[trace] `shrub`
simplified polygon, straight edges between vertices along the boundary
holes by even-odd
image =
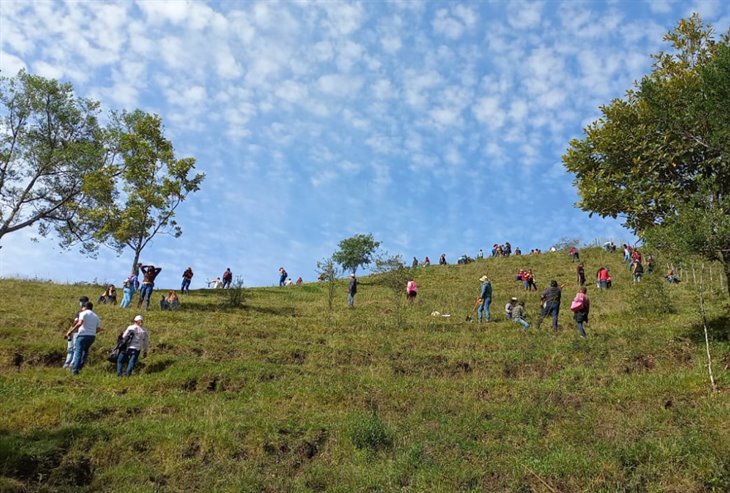
[[[387,427],[375,412],[365,416],[358,416],[351,420],[346,429],[346,434],[356,448],[363,450],[376,451],[392,447],[392,441],[391,434]]]
[[[242,306],[245,299],[245,290],[243,286],[243,277],[237,276],[230,286],[226,291],[227,296],[226,305],[233,308],[237,308]]]
[[[655,274],[651,275],[643,275],[641,282],[633,285],[630,291],[631,296],[629,305],[631,313],[642,315],[659,315],[671,313],[675,311],[672,300],[667,291],[666,282],[662,277]]]

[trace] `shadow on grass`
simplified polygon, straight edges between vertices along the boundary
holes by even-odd
[[[0,462],[3,476],[10,477],[22,483],[27,487],[36,486],[39,480],[53,491],[72,491],[80,487],[88,486],[92,482],[94,473],[92,464],[88,457],[69,452],[72,441],[77,440],[86,433],[82,427],[70,427],[50,431],[46,430],[29,433],[10,433],[6,431],[0,431]]]
[[[718,342],[725,342],[730,341],[730,317],[726,316],[722,316],[707,321],[709,341]],[[690,332],[685,336],[688,338],[695,344],[704,344],[704,330],[701,323],[697,323],[692,326]]]

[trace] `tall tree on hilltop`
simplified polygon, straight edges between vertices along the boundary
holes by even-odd
[[[381,243],[374,240],[373,235],[369,233],[367,234],[358,234],[340,241],[339,245],[339,250],[332,255],[332,259],[340,265],[344,271],[351,271],[354,275],[358,267],[363,267],[368,265],[372,262],[373,255]]]
[[[62,227],[75,229],[81,219],[76,212],[76,205],[85,199],[90,183],[110,158],[103,145],[103,133],[98,123],[99,104],[92,100],[75,97],[71,84],[64,84],[20,71],[16,76],[0,78],[0,179],[0,241],[6,235],[28,227],[37,227],[40,236],[46,236],[51,229]]]
[[[671,44],[673,51],[654,55],[653,71],[642,79],[623,99],[616,99],[601,108],[602,117],[588,126],[583,139],[573,139],[563,159],[565,167],[574,174],[580,195],[579,208],[602,216],[623,217],[627,226],[655,246],[718,261],[723,265],[730,296],[730,110],[730,30],[716,41],[712,28],[695,15],[681,21],[663,39]]]
[[[157,234],[169,234],[178,238],[183,232],[175,220],[175,211],[190,193],[197,191],[205,176],[200,173],[192,174],[195,167],[195,158],[176,159],[172,143],[165,137],[160,117],[137,110],[130,113],[115,114],[108,130],[107,140],[117,158],[104,175],[99,175],[95,184],[97,203],[88,205],[79,212],[92,227],[85,231],[65,230],[65,241],[71,243],[82,240],[84,250],[95,250],[101,243],[109,245],[120,252],[129,247],[135,254],[130,271],[135,272],[142,251]]]

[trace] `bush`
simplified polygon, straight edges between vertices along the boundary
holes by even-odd
[[[226,305],[233,308],[237,308],[242,306],[245,299],[245,290],[243,286],[243,277],[237,276],[229,288],[225,290],[227,295]]]
[[[369,415],[355,417],[348,425],[346,431],[348,437],[357,449],[374,451],[390,448],[392,444],[391,434],[387,427],[374,412]]]
[[[630,307],[630,311],[635,314],[642,315],[661,315],[675,312],[672,300],[667,291],[666,282],[663,278],[655,273],[643,276],[641,282],[634,284],[631,289]]]

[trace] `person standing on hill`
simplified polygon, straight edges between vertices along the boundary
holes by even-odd
[[[583,263],[579,263],[577,267],[576,268],[577,282],[579,286],[584,286],[586,280],[585,276],[585,272]]]
[[[490,307],[492,295],[492,288],[491,283],[487,276],[483,275],[479,279],[481,283],[479,298],[480,302],[477,309],[477,314],[478,322],[481,323],[483,318],[485,322],[490,322],[491,317],[490,312]]]
[[[88,301],[82,305],[82,310],[79,314],[75,324],[66,334],[67,338],[77,333],[76,341],[72,366],[72,374],[77,375],[85,364],[88,355],[89,349],[95,340],[97,333],[101,332],[101,323],[99,317],[92,311],[93,307],[92,302]]]
[[[182,275],[181,294],[189,293],[189,288],[192,279],[194,275],[191,267],[188,267]]]
[[[588,316],[590,308],[590,301],[587,295],[587,288],[581,287],[571,303],[571,309],[574,313],[574,320],[576,321],[577,327],[581,337],[585,338],[586,334],[584,328],[584,324],[588,322]]]
[[[447,263],[445,254],[441,254],[440,258],[439,259],[439,265],[446,265]]]
[[[639,283],[641,280],[644,271],[642,263],[639,261],[634,261],[632,264],[631,273],[632,271],[633,279],[634,283]]]
[[[558,321],[561,298],[561,287],[558,287],[557,281],[551,279],[550,283],[550,287],[543,291],[541,298],[544,304],[542,313],[537,322],[537,328],[540,329],[541,324],[545,317],[550,316],[552,317],[552,328],[556,333],[558,329]]]
[[[349,308],[354,308],[354,301],[357,290],[358,282],[356,277],[354,273],[350,275],[350,280],[348,288],[348,304]]]
[[[571,262],[579,261],[579,253],[578,249],[574,246],[570,248],[569,253],[569,254],[571,258]]]
[[[66,336],[67,342],[67,353],[63,368],[71,368],[73,364],[74,355],[78,332],[73,332],[70,336],[68,335]],[[89,301],[89,298],[86,296],[81,296],[79,299],[79,307],[82,311],[85,303]],[[74,327],[78,321],[81,311],[75,313],[75,315],[72,323],[72,327]]]
[[[146,358],[149,348],[149,339],[148,334],[143,327],[143,318],[140,314],[135,317],[132,325],[128,326],[121,336],[123,340],[129,340],[125,351],[120,351],[117,360],[117,376],[130,376],[141,352]],[[127,368],[123,372],[125,360],[127,363]]]
[[[227,268],[222,277],[222,287],[223,289],[230,288],[232,281],[233,276],[231,271],[230,268]]]
[[[280,266],[279,271],[280,277],[279,282],[279,286],[281,287],[285,286],[285,283],[288,276],[288,274],[284,268]]]
[[[414,256],[413,258],[411,267],[413,268],[417,268],[419,264],[419,263],[416,257]]]
[[[140,296],[138,301],[137,308],[141,308],[143,301],[147,310],[149,307],[150,301],[154,286],[155,279],[162,269],[153,265],[144,265],[140,268],[143,275],[143,280],[140,289]]]

